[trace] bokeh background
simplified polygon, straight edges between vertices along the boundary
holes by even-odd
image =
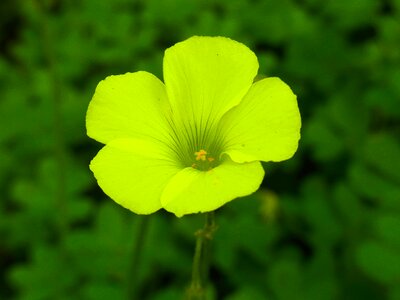
[[[89,162],[102,146],[86,137],[85,113],[97,83],[108,75],[143,70],[151,72],[162,78],[163,51],[175,43],[193,35],[222,35],[241,41],[253,49],[259,58],[261,76],[280,76],[297,94],[303,121],[301,145],[293,160],[278,164],[265,163],[266,176],[261,190],[254,195],[233,201],[216,212],[218,228],[214,239],[211,272],[210,299],[259,300],[400,299],[400,0],[394,0],[247,0],[102,0],[66,1],[1,0],[0,7],[0,299],[147,299],[156,300],[181,299],[190,278],[195,237],[193,233],[204,224],[202,216],[192,215],[179,219],[168,213],[161,211],[147,218],[134,215],[107,198],[98,187],[88,167]],[[140,232],[148,232],[143,236],[142,255],[137,259],[133,252]]]

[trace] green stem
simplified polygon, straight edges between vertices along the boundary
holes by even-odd
[[[127,288],[128,298],[133,300],[138,299],[138,288],[139,276],[140,264],[143,250],[145,242],[146,233],[148,232],[149,222],[149,217],[145,216],[140,218],[138,226],[138,231],[136,236],[132,254],[131,258],[132,258],[128,275],[128,283]]]
[[[56,190],[56,202],[58,209],[58,237],[61,248],[63,248],[64,239],[69,229],[67,217],[68,213],[66,194],[66,147],[64,137],[64,130],[62,112],[62,101],[63,101],[61,81],[57,69],[57,63],[56,52],[54,46],[56,44],[48,17],[48,7],[40,1],[34,0],[33,4],[39,17],[40,23],[40,31],[42,48],[50,81],[49,82],[51,89],[51,103],[53,111],[53,124],[54,146],[54,154],[57,165],[57,173],[55,177],[57,187]]]
[[[195,235],[197,236],[195,251],[193,262],[192,276],[192,280],[190,285],[187,291],[186,298],[188,300],[206,300],[206,289],[205,289],[208,279],[209,266],[210,248],[211,241],[213,237],[214,233],[217,228],[215,224],[214,212],[210,212],[205,214],[205,223],[204,228],[197,231]]]

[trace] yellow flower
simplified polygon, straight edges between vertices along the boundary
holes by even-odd
[[[301,121],[296,99],[290,88],[278,78],[268,78],[252,83],[258,69],[258,62],[254,53],[241,43],[222,37],[201,37],[195,36],[173,46],[165,51],[163,70],[165,84],[151,74],[143,71],[108,77],[99,83],[89,106],[86,119],[87,131],[89,136],[105,145],[91,162],[90,167],[103,191],[119,204],[138,214],[149,214],[163,208],[179,216],[191,213],[212,211],[235,198],[247,195],[257,190],[262,182],[264,172],[260,161],[281,161],[290,158],[297,149],[300,132]]]

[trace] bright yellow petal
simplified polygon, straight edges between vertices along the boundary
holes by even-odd
[[[235,163],[230,160],[227,160],[219,166],[209,171],[201,171],[191,168],[185,168],[173,177],[166,186],[161,198],[162,207],[180,217],[186,214],[211,211],[236,198],[248,195],[252,193],[258,189],[262,181],[264,174],[264,170],[259,162],[246,163],[242,164]]]
[[[163,67],[165,83],[170,104],[176,118],[181,118],[186,126],[194,127],[200,131],[215,125],[223,114],[231,108],[239,103],[250,87],[258,69],[258,61],[253,52],[243,44],[224,37],[203,37],[195,36],[176,44],[165,51]]]
[[[161,194],[166,184],[180,169],[170,158],[169,153],[158,147],[158,144],[143,140],[125,139],[118,139],[112,141],[102,148],[95,158],[91,162],[90,167],[103,191],[117,203],[138,214],[150,214],[161,208],[161,204],[160,200]]]
[[[167,126],[163,116],[167,101],[164,84],[152,74],[143,71],[134,73],[127,73],[123,75],[110,76],[99,83],[89,106],[86,118],[87,135],[103,143],[107,143],[112,140],[119,138],[126,138],[131,137],[135,138],[159,140],[163,141],[168,140],[167,135]]]
[[[241,103],[226,114],[221,121],[222,130],[225,135],[225,153],[229,154],[232,160],[237,162],[264,161],[280,161],[288,159],[293,156],[297,149],[300,136],[301,119],[297,103],[296,97],[288,86],[278,78],[267,78],[255,83],[251,88]]]

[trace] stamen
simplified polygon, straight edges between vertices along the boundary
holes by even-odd
[[[198,150],[200,151],[194,152],[195,160],[196,161],[192,161],[191,167],[195,169],[197,169],[201,171],[207,171],[211,170],[218,165],[216,165],[217,160],[213,157],[214,155],[210,153],[203,149]]]
[[[206,159],[207,152],[204,150],[203,149],[199,150],[200,151],[194,153],[195,156],[196,154],[196,160],[200,161],[199,160],[205,161]]]

